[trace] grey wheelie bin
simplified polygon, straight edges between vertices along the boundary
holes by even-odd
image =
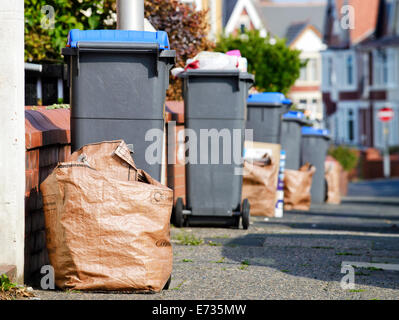
[[[113,30],[93,30],[83,31],[74,29],[69,32],[67,47],[62,50],[68,67],[71,102],[71,136],[72,152],[86,144],[104,141],[122,139],[128,144],[133,145],[134,159],[138,167],[145,170],[154,178],[159,181],[161,176],[161,165],[164,123],[164,105],[166,93],[169,82],[169,72],[175,61],[175,51],[170,50],[167,33],[162,31],[153,32],[143,31]],[[149,146],[157,150],[148,153],[146,158],[146,150]]]
[[[283,114],[287,112],[292,103],[291,100],[287,99],[282,93],[274,92],[266,92],[262,93],[249,95],[247,102],[248,112],[246,129],[253,129],[253,140],[259,142],[266,142],[280,144],[281,128],[281,119]]]
[[[241,204],[242,178],[242,161],[246,113],[246,102],[249,88],[253,85],[254,75],[233,70],[189,70],[180,74],[183,79],[183,92],[185,107],[185,124],[188,146],[186,170],[186,203],[184,208],[181,198],[177,199],[175,210],[175,222],[176,226],[200,223],[214,224],[225,223],[239,226],[240,217],[242,217],[242,224],[245,229],[249,227],[249,202],[245,199]]]
[[[301,160],[301,166],[307,162],[315,166],[316,170],[315,174],[313,175],[311,191],[311,202],[317,204],[321,204],[325,202],[326,191],[325,170],[325,160],[330,142],[330,138],[328,130],[322,129],[317,129],[310,127],[302,127]]]
[[[301,156],[301,140],[302,136],[301,129],[303,125],[308,124],[303,113],[298,111],[290,111],[283,115],[282,121],[281,134],[281,147],[286,153],[285,168],[293,170],[299,170],[301,163],[300,154]]]

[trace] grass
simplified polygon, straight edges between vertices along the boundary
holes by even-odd
[[[355,275],[364,276],[368,276],[371,274],[361,272],[360,270],[359,272],[355,272]]]
[[[208,244],[210,246],[222,246],[222,244],[220,243],[214,242],[212,241],[208,241],[207,245]]]
[[[336,255],[341,256],[359,256],[359,254],[355,254],[350,252],[337,252]]]
[[[281,270],[281,272],[288,273],[290,271],[286,269],[282,269],[284,270]]]
[[[382,268],[370,267],[365,268],[370,271],[383,271],[383,269]]]
[[[231,237],[228,235],[222,235],[220,236],[216,236],[213,238],[218,239],[226,239]]]
[[[179,284],[179,285],[174,288],[170,289],[173,290],[180,290],[181,286],[187,281],[185,280],[183,281]]]
[[[324,246],[313,246],[310,248],[317,249],[336,249],[334,247]]]
[[[215,263],[224,263],[225,257],[222,257],[222,258],[216,261],[213,262]]]
[[[47,110],[62,109],[70,109],[70,105],[68,104],[54,104],[50,106],[47,106],[46,108]]]
[[[198,238],[193,234],[190,234],[182,232],[181,232],[174,237],[174,239],[179,241],[179,244],[183,245],[192,246],[197,246],[202,244],[204,239]]]
[[[245,260],[241,261],[241,266],[238,268],[241,270],[246,270],[250,264],[249,260]]]
[[[23,298],[34,297],[34,294],[32,292],[28,292],[26,288],[23,286],[19,286],[11,281],[8,277],[8,276],[4,274],[0,276],[0,300],[14,300],[18,298]]]
[[[189,262],[193,262],[193,260],[189,259],[184,259],[181,261],[186,263]]]
[[[348,291],[352,293],[357,293],[367,291],[363,289],[352,289]]]
[[[67,288],[66,293],[82,293],[78,290],[74,289],[68,289]]]
[[[11,282],[7,275],[3,274],[0,278],[0,291],[4,292],[9,291],[13,288],[17,287],[17,285],[16,284]]]

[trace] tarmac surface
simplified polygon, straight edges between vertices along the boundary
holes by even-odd
[[[169,289],[155,294],[92,293],[88,292],[34,290],[37,299],[120,299],[125,300],[152,299],[188,299],[193,300],[212,299],[311,299],[370,300],[399,299],[399,180],[361,182],[350,185],[348,197],[339,205],[313,205],[309,212],[285,212],[283,218],[251,217],[251,224],[248,230],[228,228],[203,227],[171,228],[174,257],[174,264],[171,284]],[[341,268],[343,264],[355,265],[360,262],[373,263],[364,267],[354,267],[354,288],[341,288],[341,280],[349,272]]]

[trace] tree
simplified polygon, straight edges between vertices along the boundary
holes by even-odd
[[[116,0],[99,0],[95,1],[79,0],[25,0],[25,60],[37,62],[62,62],[61,49],[65,46],[69,30],[76,28],[81,30],[98,29],[116,29]],[[157,30],[162,30],[168,33],[171,49],[176,50],[176,66],[184,66],[186,60],[195,56],[199,51],[212,50],[213,44],[207,38],[208,33],[207,12],[203,10],[199,11],[177,0],[145,0],[145,16]],[[169,88],[167,92],[168,98],[180,100],[182,91],[181,80],[171,78]],[[54,29],[43,29],[43,22],[50,13],[49,11],[41,12],[42,8],[47,5],[54,7]]]
[[[248,61],[248,72],[255,74],[255,85],[258,90],[272,92],[280,92],[287,94],[291,86],[293,85],[300,74],[300,68],[307,64],[301,62],[299,56],[301,51],[288,48],[284,39],[272,39],[268,36],[262,38],[258,30],[251,30],[239,35],[220,36],[216,45],[215,51],[224,52],[235,49],[239,49],[243,57],[246,57]]]
[[[112,27],[112,24],[107,25],[107,21],[111,20],[112,6],[114,1],[108,0],[87,1],[79,0],[25,0],[25,60],[32,62],[62,62],[61,50],[66,44],[68,32],[72,29],[87,29],[108,28]]]
[[[207,21],[207,12],[203,10],[197,11],[193,8],[176,0],[145,0],[145,15],[154,27],[158,30],[167,31],[171,49],[176,50],[176,67],[184,67],[186,60],[193,57],[201,51],[213,50],[214,44],[207,39],[209,28]],[[167,92],[168,99],[175,100],[182,100],[182,85],[180,79],[170,77],[170,85]]]

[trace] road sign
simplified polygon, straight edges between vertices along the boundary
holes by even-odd
[[[393,109],[389,108],[383,108],[378,111],[377,115],[380,121],[384,122],[388,122],[392,120],[394,116],[394,112]]]

